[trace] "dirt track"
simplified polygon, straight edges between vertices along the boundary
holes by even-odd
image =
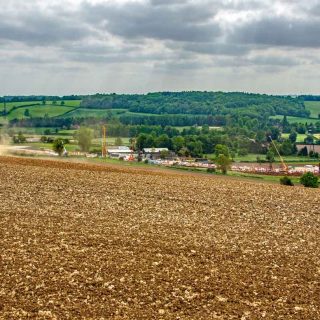
[[[83,164],[68,164],[64,162],[0,157],[1,206],[0,211],[0,319],[243,319],[320,319],[320,191],[316,190],[211,178],[203,176],[170,174]]]

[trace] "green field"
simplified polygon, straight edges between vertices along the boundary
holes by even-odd
[[[185,129],[189,129],[193,127],[191,126],[173,126],[173,127],[181,132]],[[213,126],[209,127],[210,130],[214,130],[221,131],[223,130],[223,127]],[[199,126],[195,128],[200,129],[203,127]]]
[[[63,102],[65,102],[64,106],[75,107],[79,107],[81,102],[81,100],[66,100]],[[61,102],[59,101],[58,100],[56,105],[60,105]],[[52,102],[49,102],[49,104],[52,104]]]
[[[305,101],[304,103],[306,107],[306,109],[310,111],[311,112],[310,117],[313,118],[318,118],[318,116],[320,113],[320,101]]]
[[[257,160],[257,156],[259,156],[261,160],[265,160],[266,155],[262,154],[249,154],[245,156],[236,156],[235,159],[236,162],[256,162]],[[313,160],[308,157],[307,157],[291,155],[292,156],[283,156],[284,161],[289,162],[302,162],[311,161]],[[280,162],[280,158],[276,156],[275,158],[276,162]]]
[[[53,150],[53,144],[51,143],[45,143],[38,142],[34,143],[28,143],[22,144],[28,146],[34,149],[46,149]],[[65,144],[67,151],[72,151],[79,150],[79,146],[76,144]],[[95,146],[92,146],[92,148],[95,148]]]
[[[73,136],[77,130],[71,129],[70,130],[64,129],[65,130],[60,130],[58,131],[58,135],[67,136]]]
[[[312,123],[320,122],[320,119],[312,118],[295,117],[291,116],[287,116],[287,119],[289,123],[304,123],[302,124],[309,123],[309,124]],[[275,115],[277,116],[272,116],[269,118],[275,119],[282,120],[284,116],[282,115]]]
[[[64,116],[67,117],[71,117],[69,118],[78,117],[93,117],[102,118],[107,116],[107,112],[106,110],[98,109],[88,109],[78,108],[69,113]]]
[[[248,173],[235,172],[229,171],[228,174],[228,176],[236,177],[244,179],[247,179],[256,180],[269,182],[280,183],[281,176],[265,175],[254,174]],[[290,177],[290,178],[295,185],[300,185],[300,177]]]
[[[76,107],[80,107],[81,101],[83,100],[62,100],[64,101],[64,105],[62,106]],[[61,101],[56,101],[56,103],[55,105],[53,101],[48,101],[50,100],[46,101],[46,105],[52,105],[61,106]],[[39,103],[42,105],[44,105],[41,102]]]
[[[283,156],[284,161],[289,164],[290,163],[299,163],[297,162],[306,163],[313,163],[318,161],[318,159],[314,159],[307,157],[292,155],[290,156]],[[236,155],[234,159],[235,162],[247,162],[256,163],[257,161],[257,157],[260,157],[261,160],[265,160],[266,156],[265,154],[247,154],[249,155],[242,156]],[[205,156],[209,159],[214,159],[216,155],[212,154],[206,154]],[[276,163],[280,163],[281,161],[280,159],[277,155],[275,158]]]
[[[28,136],[39,135],[44,135],[44,131],[49,129],[50,130],[52,135],[55,135],[55,129],[57,128],[39,127],[34,127],[30,128],[26,127],[12,127],[6,130],[12,134],[17,134],[20,132]],[[60,131],[64,131],[63,130],[59,130],[59,132],[60,134]],[[68,131],[70,130],[65,130]]]
[[[297,138],[296,142],[301,143],[303,143],[305,138],[307,138],[307,134],[297,134]],[[289,137],[289,133],[284,133],[280,136],[283,138],[288,139]],[[314,137],[318,139],[320,139],[320,134],[313,134]]]
[[[65,117],[90,117],[103,118],[109,115],[110,114],[114,116],[120,115],[125,113],[126,111],[126,109],[100,109],[78,108],[74,110],[65,115]]]
[[[6,104],[6,108],[7,112],[9,112],[15,107],[21,107],[27,105],[35,105],[33,104],[41,105],[41,102],[39,101],[30,101],[26,102],[7,102]],[[3,102],[0,106],[0,111],[3,111],[4,107],[4,106]]]
[[[26,143],[22,144],[25,145],[29,146],[33,148],[39,149],[43,148],[48,149],[52,149],[53,144],[52,143],[32,142],[28,142],[30,143]],[[94,150],[102,148],[101,147],[101,139],[93,139],[92,144],[90,150]],[[79,150],[79,147],[77,143],[69,143],[71,144],[66,144],[66,148],[68,151],[72,151]],[[107,146],[113,146],[115,143],[115,137],[107,137]],[[123,145],[127,145],[127,147],[130,143],[128,137],[120,137],[123,143]],[[54,138],[72,138],[72,136],[68,137],[64,136],[55,135]]]
[[[24,113],[26,109],[29,109],[30,115],[33,117],[43,117],[46,113],[50,117],[55,117],[63,114],[67,112],[71,111],[80,106],[81,100],[66,100],[64,105],[62,107],[59,100],[55,105],[52,101],[48,101],[44,106],[40,101],[16,102],[10,102],[6,103],[6,109],[8,113],[5,117],[0,117],[0,121],[5,118],[9,120],[25,118]],[[2,111],[4,107],[4,104],[0,104],[0,111]]]
[[[130,144],[130,138],[128,137],[120,137],[120,138],[122,141],[122,145],[127,146],[131,145]],[[108,145],[110,146],[115,145],[115,141],[116,137],[108,137],[106,138],[107,142],[107,146]],[[93,143],[96,145],[100,146],[102,143],[102,139],[100,138],[95,138],[97,139],[93,139]]]
[[[40,136],[44,135],[49,136],[61,136],[65,137],[70,136],[68,137],[73,136],[76,131],[77,130],[69,130],[65,129],[61,130],[59,129],[57,134],[56,132],[56,128],[50,127],[34,127],[30,128],[24,127],[13,127],[9,129],[11,133],[16,134],[20,133],[21,132],[27,136],[35,136],[39,135]],[[47,130],[50,130],[50,134],[47,134],[43,133]]]
[[[74,107],[67,106],[51,105],[39,105],[41,106],[37,106],[25,107],[19,108],[12,111],[7,115],[8,120],[26,118],[24,115],[25,112],[28,108],[31,117],[43,117],[48,114],[48,117],[53,117],[61,115],[73,109]]]

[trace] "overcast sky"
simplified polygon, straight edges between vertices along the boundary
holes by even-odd
[[[2,0],[0,14],[0,95],[17,94],[84,94],[100,92],[139,92],[178,90],[244,91],[280,94],[320,93],[320,0],[143,0],[137,1],[113,0]]]

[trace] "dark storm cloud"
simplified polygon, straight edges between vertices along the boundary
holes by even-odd
[[[290,19],[282,17],[271,17],[267,18],[262,18],[259,20],[252,21],[243,25],[235,29],[229,40],[237,43],[254,45],[258,46],[263,45],[271,46],[306,47],[320,47],[320,21],[316,19],[302,20],[304,19]]]
[[[114,35],[128,39],[143,38],[163,40],[203,42],[207,41],[211,41],[222,33],[218,24],[211,21],[215,14],[214,10],[201,5],[191,4],[186,3],[180,6],[153,5],[148,2],[133,2],[122,5],[117,5],[108,3],[93,5],[87,3],[84,7],[85,18],[92,23],[100,24],[100,27],[104,26],[105,30]]]

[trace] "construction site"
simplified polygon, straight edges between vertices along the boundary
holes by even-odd
[[[150,164],[168,167],[180,167],[204,169],[216,169],[217,167],[214,162],[207,159],[198,159],[182,158],[169,151],[167,148],[145,148],[139,152],[135,151],[135,139],[132,139],[131,143],[131,147],[113,147],[109,149],[107,148],[106,135],[106,126],[102,126],[102,141],[101,156],[104,158],[108,157],[128,161],[146,161]],[[283,175],[300,176],[307,172],[310,172],[320,176],[320,162],[316,165],[300,165],[290,166],[285,162],[271,136],[269,136],[270,142],[280,160],[280,164],[278,165],[269,164],[259,165],[255,164],[249,165],[245,163],[235,163],[230,168],[232,171],[266,175]],[[160,154],[165,151],[165,155],[163,158]]]

